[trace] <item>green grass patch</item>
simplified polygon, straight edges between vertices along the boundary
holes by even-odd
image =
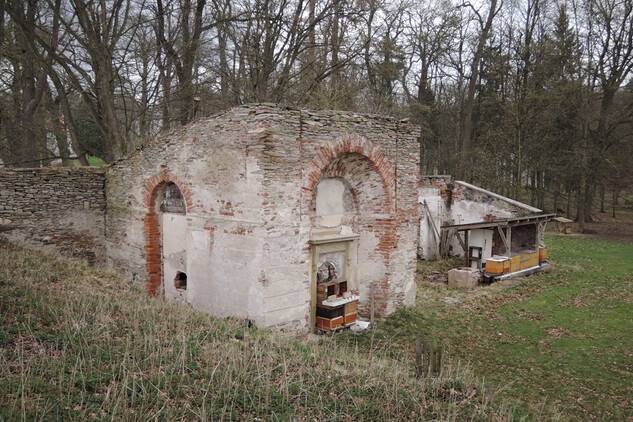
[[[361,347],[373,346],[403,353],[409,351],[412,360],[415,340],[418,336],[442,340],[450,362],[469,362],[476,374],[490,383],[507,386],[500,394],[502,399],[520,401],[514,410],[514,416],[536,420],[558,418],[577,420],[630,420],[633,416],[633,245],[574,237],[548,237],[548,245],[554,269],[547,273],[526,278],[518,287],[465,301],[458,305],[427,309],[422,302],[415,308],[403,309],[383,323],[373,333],[347,337],[348,341]],[[424,296],[425,289],[446,289],[420,282],[418,292]]]
[[[101,158],[93,156],[88,156],[88,163],[90,167],[101,167],[104,163],[104,162]],[[72,166],[76,167],[81,165],[80,161],[77,158],[76,160],[72,160]]]
[[[7,420],[283,420],[588,420],[627,420],[633,417],[633,246],[573,237],[549,237],[548,242],[553,271],[524,279],[517,287],[501,291],[485,287],[478,296],[451,291],[445,286],[422,281],[429,271],[444,271],[440,264],[419,265],[419,304],[402,310],[368,332],[315,338],[283,337],[236,320],[217,319],[184,306],[158,301],[107,272],[0,243],[0,397],[0,421]],[[443,372],[437,379],[414,379],[414,343],[419,336],[443,342],[446,351]],[[459,304],[439,306],[445,294],[460,300]]]

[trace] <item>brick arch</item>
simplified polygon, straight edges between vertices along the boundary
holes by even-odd
[[[368,295],[370,280],[374,285],[376,311],[380,313],[386,310],[392,296],[392,289],[389,272],[392,265],[393,253],[397,245],[398,239],[397,233],[398,223],[395,206],[395,191],[396,183],[395,172],[388,159],[378,146],[355,134],[347,134],[322,146],[307,167],[303,184],[302,206],[312,218],[315,210],[316,187],[322,178],[339,177],[351,182],[353,196],[357,202],[357,217],[354,221],[353,230],[358,234],[371,234],[359,238],[358,247],[364,249],[364,260],[383,264],[386,272],[358,278],[359,288],[363,288]],[[367,312],[368,296],[361,296],[361,305]],[[367,188],[371,190],[371,185],[383,191],[369,196]],[[361,160],[363,165],[355,166],[353,160]]]
[[[311,193],[304,196],[304,206],[308,211],[314,207],[312,194],[320,180],[323,173],[328,167],[331,161],[336,158],[348,154],[358,154],[366,158],[381,178],[383,187],[386,197],[385,207],[389,214],[394,214],[394,191],[396,182],[395,177],[395,173],[388,159],[378,146],[356,134],[346,134],[335,140],[325,143],[317,152],[315,156],[307,166],[305,170],[305,174],[303,190]],[[343,175],[334,174],[335,178]]]
[[[158,174],[148,179],[145,185],[144,201],[146,208],[146,214],[144,219],[144,223],[146,240],[146,268],[149,276],[146,287],[149,295],[154,296],[159,296],[163,293],[161,287],[163,279],[162,252],[162,241],[160,221],[160,213],[157,209],[157,201],[158,195],[162,187],[170,183],[174,183],[180,189],[186,204],[186,212],[189,213],[194,207],[190,190],[181,182],[177,176],[162,171]]]

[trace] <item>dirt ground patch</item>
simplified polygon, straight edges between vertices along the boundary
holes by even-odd
[[[577,236],[607,240],[621,241],[629,243],[633,243],[633,209],[625,208],[617,210],[615,219],[610,211],[605,213],[597,212],[592,213],[592,221],[586,223],[584,233],[580,232],[579,224],[575,222],[572,225],[572,236]],[[557,233],[557,227],[555,222],[550,222],[547,227],[547,232],[553,234]],[[568,218],[574,219],[574,215]]]
[[[622,211],[617,213],[614,219],[610,213],[598,213],[592,214],[594,221],[586,223],[584,233],[580,233],[579,223],[574,223],[572,228],[573,232],[572,236],[576,236],[633,243],[633,212]],[[553,234],[556,230],[555,223],[551,223],[548,228]]]
[[[613,240],[633,242],[633,212],[618,212],[615,219],[608,213],[597,213],[594,217],[596,221],[586,224],[585,235],[606,240]],[[577,226],[575,230],[579,230]]]

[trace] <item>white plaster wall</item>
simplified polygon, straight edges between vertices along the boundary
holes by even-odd
[[[437,259],[436,239],[423,204],[425,201],[427,205],[437,229],[441,232],[441,225],[453,225],[466,224],[484,221],[486,216],[493,215],[497,219],[509,218],[517,216],[516,205],[524,205],[526,212],[532,212],[533,208],[512,200],[505,201],[500,195],[485,195],[483,190],[475,191],[459,182],[459,186],[453,192],[460,192],[462,196],[457,195],[453,200],[450,207],[448,207],[447,200],[441,197],[441,188],[425,186],[419,189],[420,217],[420,232],[418,254],[422,259]],[[466,256],[458,240],[454,236],[449,243],[452,248],[452,254],[456,256]],[[482,197],[486,199],[480,201],[468,199],[469,193],[474,197]]]
[[[376,132],[392,130],[381,119],[370,125],[348,122],[348,118],[329,124],[323,131],[300,126],[296,111],[283,111],[283,115],[268,112],[259,114],[261,107],[245,107],[176,132],[161,140],[147,145],[110,168],[108,182],[108,216],[111,232],[107,239],[110,266],[129,275],[138,274],[139,284],[147,281],[144,217],[147,211],[148,179],[162,175],[178,179],[189,192],[193,207],[187,210],[186,244],[187,250],[188,301],[196,308],[218,316],[238,316],[253,319],[259,326],[304,327],[310,314],[310,232],[313,222],[305,199],[308,173],[301,173],[322,146],[346,130],[338,126],[350,124],[351,132],[361,130],[372,136]],[[357,251],[361,296],[367,302],[370,281],[384,280],[388,271],[377,252],[379,239],[370,231],[359,238]],[[393,156],[406,146],[402,138],[389,131],[390,135],[379,133],[375,141],[384,142],[384,151]],[[333,182],[330,190],[335,202],[326,206],[337,210],[330,225],[338,222],[340,184]],[[381,178],[376,175],[366,186],[366,196],[373,197],[374,189],[383,189]],[[415,167],[412,160],[400,162],[402,168]],[[411,150],[416,152],[415,137],[410,135]],[[408,194],[399,204],[411,202]],[[399,149],[395,149],[394,138],[400,140]],[[417,174],[415,168],[402,174]],[[167,283],[174,278],[166,274]],[[409,243],[407,252],[413,253]]]
[[[262,286],[263,298],[263,326],[276,326],[280,329],[290,328],[294,325],[307,326],[310,310],[310,263],[308,251],[304,251],[304,247],[307,243],[307,239],[299,235],[294,234],[295,229],[291,228],[292,232],[281,233],[266,238],[263,248],[265,252],[263,261],[257,283]]]
[[[510,210],[494,205],[494,203],[484,203],[465,200],[458,200],[453,203],[450,212],[450,220],[452,220],[452,224],[466,224],[483,221],[486,215],[494,214],[498,218],[509,218],[515,216]]]
[[[420,210],[420,240],[418,250],[418,255],[424,259],[435,259],[437,254],[436,239],[429,217],[425,209],[424,204],[425,201],[436,228],[440,232],[442,223],[451,218],[449,213],[446,209],[446,202],[441,198],[439,189],[429,187],[427,188],[420,188],[419,194]]]
[[[163,275],[164,273],[164,290],[165,298],[169,300],[179,300],[186,301],[189,285],[186,290],[176,289],[173,281],[178,271],[183,272],[188,275],[187,258],[187,219],[185,215],[165,213],[162,219]]]
[[[329,178],[319,182],[316,188],[316,205],[317,225],[324,227],[335,227],[341,224],[342,218],[345,211],[344,206],[343,197],[345,190],[345,186],[342,180],[335,178]]]
[[[385,276],[387,269],[382,259],[373,259],[372,256],[377,248],[379,240],[374,233],[364,232],[359,235],[357,258],[358,266],[357,273],[360,298],[361,303],[368,303],[370,298],[370,289],[371,283],[381,281]]]
[[[493,231],[491,230],[476,229],[470,231],[469,238],[469,246],[482,247],[482,265],[489,258],[492,256],[492,245]]]

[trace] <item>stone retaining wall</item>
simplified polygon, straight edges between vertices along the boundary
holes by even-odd
[[[87,168],[43,168],[41,169],[0,169],[0,237],[10,242],[58,253],[67,256],[86,259],[91,263],[104,262],[105,254],[104,228],[105,220],[105,171],[101,169]]]

